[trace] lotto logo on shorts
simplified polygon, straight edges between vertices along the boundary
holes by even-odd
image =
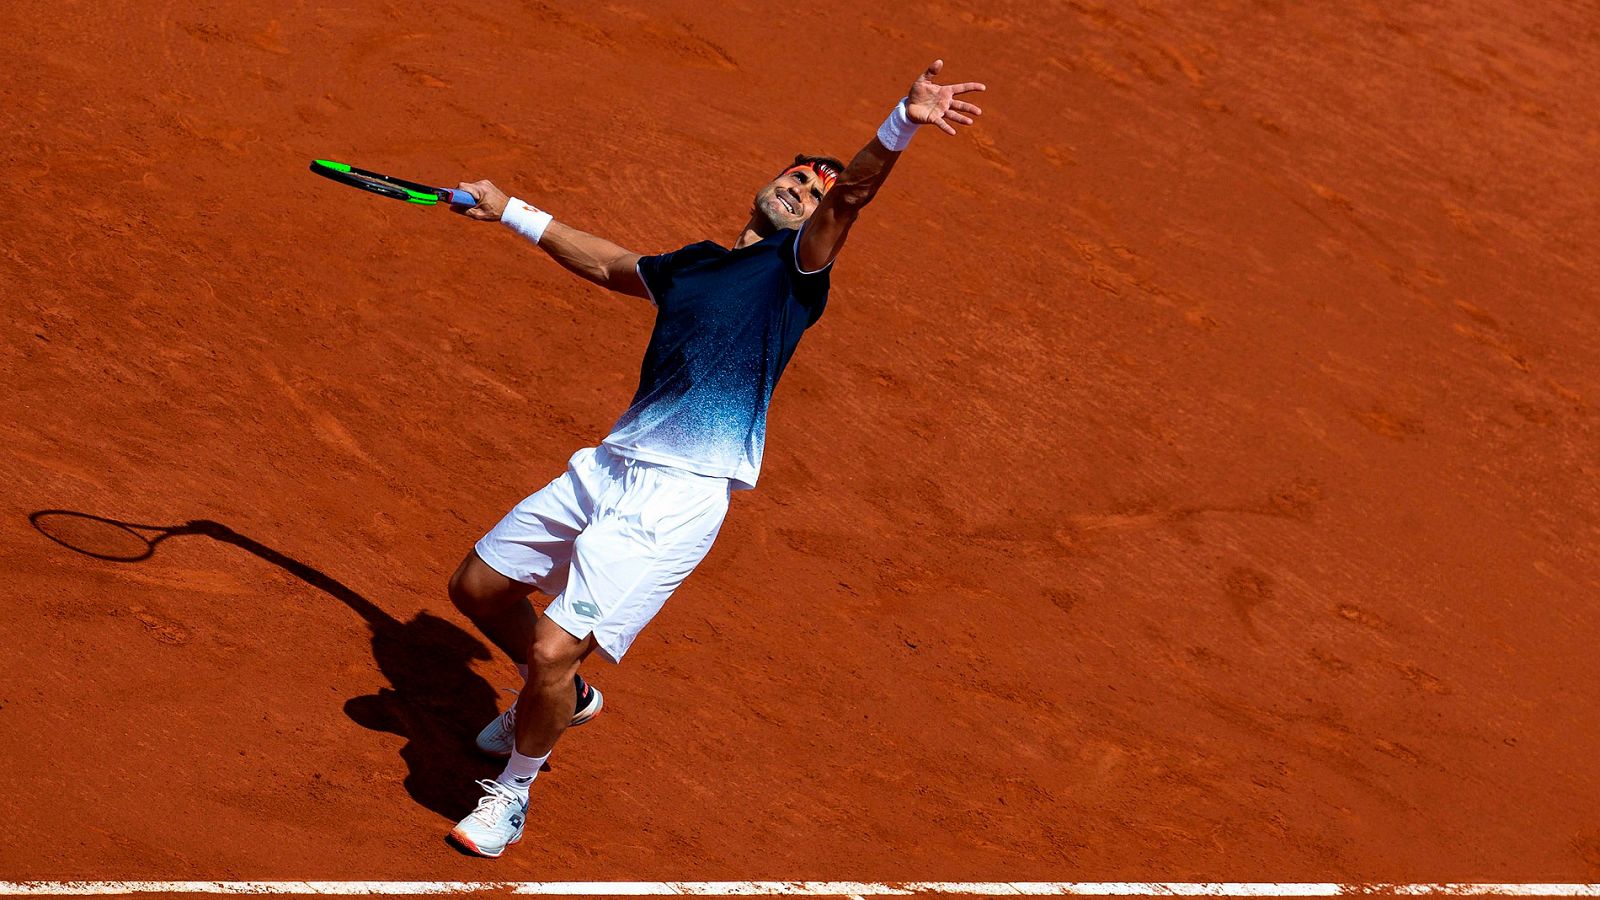
[[[598,618],[601,612],[600,608],[595,604],[589,601],[579,600],[572,603],[571,608],[575,614],[584,618],[592,620]]]

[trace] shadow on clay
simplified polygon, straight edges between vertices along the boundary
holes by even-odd
[[[214,521],[201,519],[173,526],[140,525],[68,510],[38,510],[27,517],[35,529],[50,540],[77,553],[102,560],[133,563],[149,559],[163,540],[197,535],[241,548],[338,600],[363,618],[370,628],[373,658],[390,685],[374,694],[352,698],[343,705],[347,716],[365,728],[400,735],[409,741],[399,752],[409,769],[403,785],[416,803],[453,821],[466,812],[473,779],[493,776],[500,766],[477,753],[472,741],[478,730],[498,713],[495,689],[471,670],[470,661],[491,659],[489,649],[472,635],[446,620],[422,611],[403,623],[334,577]]]

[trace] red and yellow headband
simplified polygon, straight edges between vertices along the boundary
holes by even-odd
[[[781,177],[797,170],[808,169],[812,171],[822,184],[824,193],[833,186],[839,173],[837,169],[827,163],[819,161],[811,161],[794,165],[787,168],[779,175]]]

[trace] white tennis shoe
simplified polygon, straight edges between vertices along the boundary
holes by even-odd
[[[476,739],[476,745],[482,752],[499,757],[509,757],[515,744],[515,701],[512,706],[482,729]],[[603,697],[600,691],[592,687],[579,676],[575,676],[576,708],[568,727],[582,725],[597,716],[603,708]]]
[[[516,792],[494,780],[484,779],[477,782],[486,792],[472,812],[457,824],[450,834],[451,839],[474,854],[489,858],[499,857],[509,845],[519,842],[523,835],[528,802]]]

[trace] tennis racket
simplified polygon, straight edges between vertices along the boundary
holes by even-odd
[[[455,207],[473,207],[478,201],[468,192],[457,189],[440,188],[400,179],[333,161],[318,159],[310,163],[310,170],[323,177],[362,190],[410,203],[431,206],[442,202]]]

